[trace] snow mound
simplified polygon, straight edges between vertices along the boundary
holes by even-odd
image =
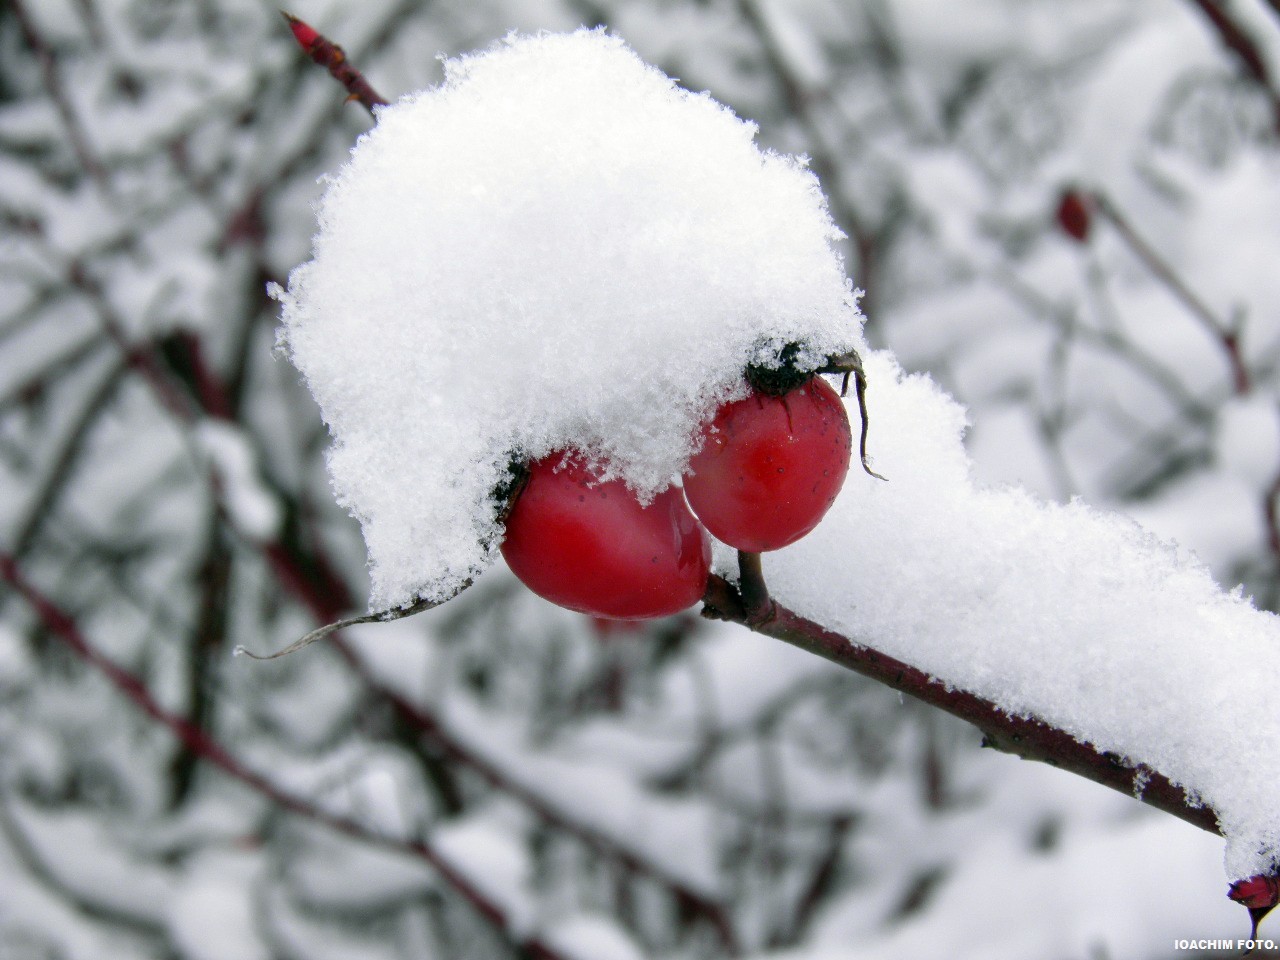
[[[763,556],[766,578],[780,602],[825,626],[924,670],[948,685],[983,696],[1013,715],[1038,717],[1089,744],[1159,771],[1217,812],[1226,847],[1226,869],[1232,880],[1274,870],[1280,859],[1280,809],[1275,800],[1280,779],[1280,729],[1268,706],[1280,684],[1280,617],[1256,609],[1239,592],[1223,593],[1201,562],[1122,516],[1102,513],[1076,501],[1064,505],[1039,502],[1020,490],[977,486],[961,442],[965,412],[924,376],[906,376],[888,353],[867,355],[872,453],[888,484],[852,470],[832,510],[811,534],[787,549]]]
[[[361,521],[372,571],[372,608],[446,597],[490,564],[501,536],[494,493],[512,461],[574,448],[648,498],[671,484],[687,464],[698,428],[720,402],[741,392],[745,364],[769,361],[789,341],[803,344],[802,366],[860,345],[860,315],[834,243],[839,239],[816,180],[802,162],[755,146],[756,129],[705,94],[689,93],[604,31],[583,31],[567,35],[511,36],[482,53],[447,62],[444,83],[387,107],[325,191],[311,261],[293,270],[283,300],[283,345],[316,396],[333,437],[328,464],[339,501]]]

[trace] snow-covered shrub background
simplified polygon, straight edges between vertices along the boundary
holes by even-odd
[[[322,459],[328,436],[292,368],[271,354],[280,315],[265,289],[308,258],[320,175],[337,170],[369,119],[297,52],[273,10],[235,0],[190,4],[19,1],[0,9],[0,338],[1,547],[99,649],[144,682],[156,701],[216,739],[283,792],[380,832],[422,838],[454,871],[330,830],[211,765],[126,701],[10,591],[0,596],[0,944],[45,957],[498,956],[515,943],[569,957],[762,956],[1167,957],[1174,939],[1242,936],[1243,913],[1223,899],[1222,841],[1081,780],[978,750],[975,731],[803,654],[734,627],[679,617],[631,634],[605,630],[531,598],[499,569],[440,610],[265,666],[228,658],[234,644],[273,650],[319,621],[364,607],[370,591],[359,529],[334,503]],[[760,123],[762,144],[809,156],[847,240],[841,251],[864,298],[867,339],[935,378],[970,408],[969,449],[981,478],[1124,510],[1198,554],[1221,581],[1276,607],[1277,347],[1277,15],[1268,3],[960,1],[631,3],[309,4],[294,11],[340,41],[386,97],[439,82],[438,53],[463,54],[509,31],[606,24],[661,70]],[[1066,237],[1053,215],[1068,186],[1105,198],[1086,245]],[[1256,48],[1252,61],[1227,47],[1203,8],[1222,9]],[[831,561],[886,576],[869,541]],[[1161,276],[1119,224],[1152,247],[1175,281]],[[507,919],[497,928],[475,909],[481,902]]]

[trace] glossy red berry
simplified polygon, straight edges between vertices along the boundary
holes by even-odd
[[[592,615],[618,619],[643,619],[668,615],[684,609],[701,599],[706,590],[710,561],[710,543],[706,531],[689,510],[679,488],[669,488],[644,506],[621,480],[601,481],[577,459],[558,453],[530,464],[528,480],[509,512],[501,552],[515,575],[537,594],[561,606]]]
[[[824,380],[816,376],[779,397],[753,390],[747,397],[724,405],[704,431],[702,448],[692,459],[684,491],[695,514],[718,539],[740,550],[755,552],[779,549],[798,540],[813,529],[830,508],[842,486],[848,470],[852,447],[852,433],[840,395]]]

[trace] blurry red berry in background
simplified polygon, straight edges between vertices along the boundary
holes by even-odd
[[[1090,232],[1092,215],[1091,202],[1086,196],[1076,189],[1068,189],[1061,194],[1055,217],[1059,226],[1068,236],[1081,243],[1087,241]]]

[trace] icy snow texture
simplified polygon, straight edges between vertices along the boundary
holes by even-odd
[[[1080,503],[1042,504],[1019,490],[981,488],[973,484],[961,439],[965,413],[924,377],[904,377],[890,356],[877,353],[868,358],[872,451],[887,484],[852,472],[832,511],[813,533],[790,548],[764,557],[765,574],[779,601],[841,633],[919,667],[948,684],[990,698],[1012,714],[1039,717],[1084,741],[1160,771],[1217,811],[1227,844],[1226,867],[1233,879],[1272,869],[1280,850],[1280,814],[1274,786],[1280,782],[1280,728],[1269,719],[1271,698],[1280,686],[1280,619],[1220,590],[1202,564],[1123,517],[1101,514]]]
[[[685,466],[693,433],[716,404],[740,389],[742,366],[791,339],[807,343],[809,361],[856,345],[858,315],[831,243],[836,235],[812,177],[795,161],[757,151],[752,128],[706,97],[687,94],[602,32],[509,39],[485,54],[448,63],[443,86],[388,107],[326,193],[313,261],[295,271],[284,299],[285,342],[319,400],[336,439],[330,463],[339,496],[364,523],[377,606],[445,595],[486,566],[499,533],[491,494],[509,460],[576,446],[651,495]],[[1259,721],[1280,681],[1280,620],[1220,591],[1200,564],[1127,521],[1075,504],[1045,506],[1019,490],[978,488],[961,444],[965,414],[924,378],[903,378],[891,357],[871,357],[872,453],[888,484],[854,472],[830,516],[805,540],[765,559],[766,574],[782,603],[1016,713],[1031,715],[1170,777],[1219,812],[1232,878],[1270,869],[1280,847],[1274,784],[1280,781],[1280,729]],[[1260,411],[1231,413],[1250,430]]]
[[[361,521],[370,558],[373,608],[447,596],[489,564],[500,533],[492,494],[512,458],[537,458],[559,448],[577,448],[647,497],[668,486],[686,465],[699,424],[741,386],[747,362],[770,360],[784,343],[802,342],[808,367],[859,344],[860,317],[833,242],[839,238],[815,179],[800,161],[757,149],[754,128],[706,95],[687,92],[603,31],[508,38],[482,54],[446,62],[444,84],[386,107],[324,195],[313,260],[293,271],[283,299],[284,343],[313,390],[335,439],[328,462],[339,499]]]

